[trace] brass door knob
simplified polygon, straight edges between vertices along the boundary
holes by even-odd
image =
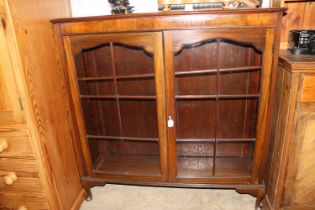
[[[20,206],[16,209],[19,210],[27,210],[27,208],[26,207],[22,205],[23,206]]]
[[[6,140],[0,139],[0,154],[4,152],[8,147],[8,144]]]
[[[10,173],[5,176],[4,177],[4,184],[8,186],[10,186],[14,184],[14,182],[18,181],[17,180],[17,177],[15,173],[13,172]]]

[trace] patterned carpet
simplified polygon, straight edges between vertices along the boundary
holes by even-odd
[[[129,186],[123,185],[107,185],[104,187],[96,187],[92,188],[93,200],[88,202],[84,202],[80,210],[254,210],[255,198],[249,195],[239,194],[233,190],[220,190],[198,189],[150,187]]]

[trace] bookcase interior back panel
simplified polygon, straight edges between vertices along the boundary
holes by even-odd
[[[174,86],[175,90],[176,128],[177,156],[177,177],[183,178],[196,177],[231,176],[250,176],[251,163],[256,137],[256,125],[260,91],[261,59],[262,53],[251,46],[225,39],[211,39],[196,43],[183,45],[179,51],[174,53],[174,71],[175,77]]]
[[[84,117],[87,137],[93,162],[94,171],[99,173],[118,174],[145,175],[156,176],[160,175],[159,135],[158,130],[157,109],[154,64],[154,56],[140,47],[130,46],[118,43],[111,42],[102,44],[86,49],[82,49],[80,53],[75,56],[75,61],[82,109]]]

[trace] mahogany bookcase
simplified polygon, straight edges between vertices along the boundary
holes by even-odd
[[[92,186],[110,183],[213,188],[235,188],[238,192],[249,193],[259,198],[257,203],[257,207],[266,192],[263,184],[264,170],[270,131],[269,126],[274,92],[278,52],[280,24],[284,9],[247,9],[157,13],[64,19],[54,20],[60,51],[65,54],[63,62],[67,63],[65,74],[69,80],[68,90],[73,102],[72,118],[76,124],[80,137],[76,143],[78,160],[82,176],[82,183],[88,191]]]

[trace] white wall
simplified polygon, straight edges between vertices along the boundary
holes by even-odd
[[[108,0],[71,0],[72,10],[72,14],[74,17],[83,16],[91,16],[106,15],[110,14],[111,9],[109,5]],[[129,0],[130,4],[131,5],[135,7],[135,12],[153,12],[158,10],[158,0]],[[269,5],[269,0],[263,0],[263,7],[268,7]]]

